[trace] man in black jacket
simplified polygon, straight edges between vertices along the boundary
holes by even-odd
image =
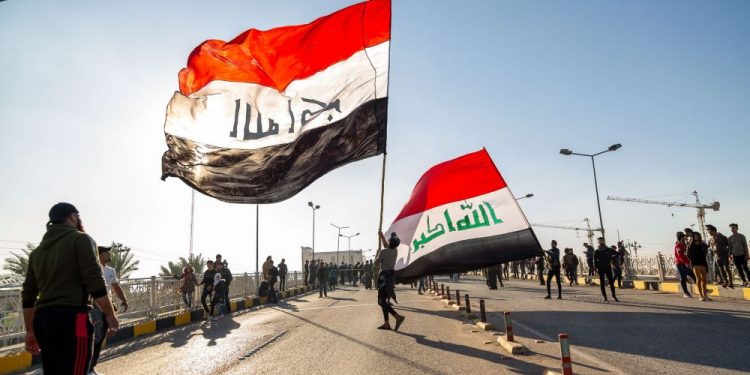
[[[231,313],[231,305],[229,295],[229,288],[231,283],[233,279],[232,273],[228,267],[228,264],[225,260],[223,263],[223,267],[220,272],[221,273],[221,277],[224,281],[224,290],[223,288],[224,296],[224,300],[227,313]]]
[[[268,300],[269,303],[278,303],[277,293],[275,287],[276,282],[278,281],[279,273],[279,269],[273,264],[273,260],[269,260],[270,264],[270,268],[268,270],[269,293]]]
[[[210,298],[211,292],[213,288],[214,278],[216,272],[214,269],[214,263],[211,259],[206,262],[206,271],[204,272],[202,280],[200,284],[203,286],[202,293],[200,299],[204,310],[204,314],[203,318],[208,319],[210,315],[210,311],[207,303],[205,298]]]
[[[285,289],[285,284],[286,278],[288,271],[287,264],[285,263],[285,259],[282,258],[280,263],[278,267],[279,275],[279,289],[282,291],[286,290]]]
[[[619,302],[615,294],[614,278],[611,264],[614,259],[615,261],[618,254],[604,243],[604,238],[600,237],[598,238],[599,246],[594,252],[593,259],[594,257],[594,265],[599,276],[601,293],[602,293],[605,303],[608,301],[605,289],[605,276],[609,284],[612,296],[615,302]]]

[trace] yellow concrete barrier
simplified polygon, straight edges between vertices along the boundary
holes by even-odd
[[[679,283],[667,282],[662,282],[660,286],[660,290],[665,292],[678,293],[680,292],[680,287]]]
[[[646,290],[646,283],[643,281],[634,280],[633,282],[634,286],[634,289],[641,290]]]
[[[187,324],[191,322],[191,313],[189,312],[185,312],[176,316],[175,317],[175,326],[179,326]]]
[[[0,373],[4,374],[25,369],[26,368],[31,366],[32,362],[32,357],[31,353],[25,351],[20,353],[0,357]]]
[[[245,297],[245,309],[250,308],[254,306],[253,303],[253,299],[249,297]]]
[[[147,334],[155,332],[156,328],[156,322],[155,320],[151,320],[140,324],[136,324],[134,327],[134,336],[138,336]]]
[[[720,293],[719,288],[713,285],[707,285],[708,295],[711,296],[720,296]],[[693,294],[700,295],[698,288],[694,283],[691,287],[691,289]]]
[[[267,297],[259,297],[259,304],[262,305],[266,303],[267,299]]]
[[[743,296],[745,300],[750,300],[750,288],[743,288]]]
[[[230,308],[231,312],[236,312],[237,310],[237,302],[236,300],[234,301],[230,301]]]

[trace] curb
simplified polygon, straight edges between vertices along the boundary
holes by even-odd
[[[509,342],[506,337],[502,336],[498,336],[497,341],[503,349],[504,349],[511,355],[525,354],[529,351],[525,346],[517,342]]]
[[[481,322],[477,322],[475,325],[475,327],[481,330],[486,331],[492,331],[496,330],[496,326],[495,325],[491,323]]]
[[[193,310],[185,311],[176,315],[167,316],[120,328],[114,336],[106,339],[103,349],[112,344],[122,342],[137,337],[146,335],[195,322],[203,321],[203,309],[197,307]],[[33,355],[25,350],[16,353],[0,356],[0,374],[7,374],[12,372],[24,370],[32,366],[42,363],[40,355]],[[266,301],[265,297],[252,296],[230,301],[231,312],[251,309],[263,305]],[[279,293],[281,300],[312,291],[312,286],[295,287]]]

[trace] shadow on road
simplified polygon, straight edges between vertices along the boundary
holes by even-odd
[[[746,372],[750,372],[750,364],[745,356],[741,355],[743,343],[747,342],[747,332],[750,332],[750,320],[727,314],[719,316],[715,312],[706,313],[699,311],[690,314],[678,313],[628,312],[524,311],[514,311],[515,319],[553,338],[560,332],[569,333],[571,346],[575,346],[679,362]],[[500,319],[493,317],[489,321],[501,325]],[[710,348],[723,348],[726,350],[707,350]]]

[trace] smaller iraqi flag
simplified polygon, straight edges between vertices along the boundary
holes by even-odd
[[[397,282],[408,283],[424,275],[443,274],[472,270],[511,261],[525,259],[539,255],[543,251],[526,218],[486,150],[481,150],[437,165],[428,170],[417,183],[408,201],[386,233],[387,239],[394,231],[401,240],[395,268]]]

